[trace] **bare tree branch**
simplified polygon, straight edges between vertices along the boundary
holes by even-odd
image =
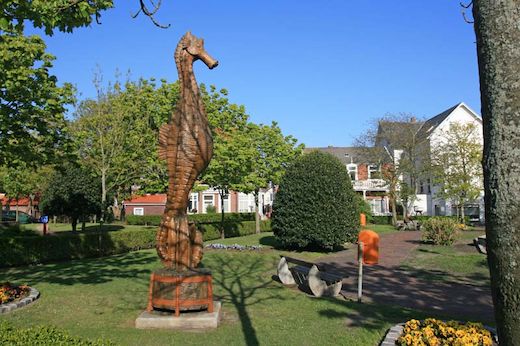
[[[466,10],[472,7],[473,5],[473,1],[471,1],[467,4],[465,4],[462,2],[459,3],[462,8],[463,8],[461,11],[464,21],[469,24],[473,24],[475,22],[471,20],[466,16]]]
[[[148,17],[149,17],[153,24],[158,27],[165,29],[170,27],[171,25],[172,24],[164,25],[159,23],[154,17],[154,16],[157,12],[161,6],[162,0],[157,0],[157,3],[154,2],[154,0],[149,0],[149,1],[151,5],[151,9],[146,5],[144,0],[139,0],[140,5],[140,9],[134,14],[133,13],[132,18],[136,18],[141,12]]]

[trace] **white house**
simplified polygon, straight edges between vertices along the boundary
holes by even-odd
[[[476,129],[474,137],[474,141],[483,144],[482,118],[467,105],[462,102],[426,121],[419,130],[417,136],[418,140],[423,141],[429,146],[431,152],[435,147],[444,142],[451,125],[455,123],[462,124],[473,123]],[[423,179],[419,181],[418,192],[418,198],[415,207],[424,210],[427,215],[456,215],[455,207],[451,201],[438,198],[436,196],[439,191],[440,187],[432,183],[427,179]],[[484,193],[482,189],[479,198],[472,203],[466,204],[465,209],[465,214],[470,216],[471,221],[484,221]]]

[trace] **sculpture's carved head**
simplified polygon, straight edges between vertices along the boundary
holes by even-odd
[[[212,69],[218,65],[218,61],[214,59],[205,51],[204,46],[204,40],[196,37],[189,32],[185,34],[183,41],[183,49],[187,52],[194,57],[194,60],[200,59],[206,64],[209,69]]]

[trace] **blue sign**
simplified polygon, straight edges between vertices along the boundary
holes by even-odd
[[[39,223],[44,223],[44,224],[48,223],[49,218],[48,215],[43,215],[45,216],[41,216],[39,221],[41,222]]]

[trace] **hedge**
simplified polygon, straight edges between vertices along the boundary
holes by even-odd
[[[65,233],[48,236],[24,236],[0,237],[0,267],[15,266],[93,257],[101,257],[155,247],[157,227],[143,227],[136,229],[125,229],[116,231],[104,232],[72,233]],[[225,237],[236,237],[255,233],[255,221],[246,221],[238,223],[225,223]],[[220,238],[219,225],[211,224],[202,224],[198,226],[203,232],[205,241],[216,239]],[[270,231],[270,221],[261,221],[261,231]]]
[[[134,215],[127,215],[126,220],[127,224],[132,225],[150,225],[159,226],[162,215],[146,215],[142,216]],[[188,217],[189,220],[199,223],[221,223],[221,214],[189,214]],[[255,213],[225,213],[225,222],[234,222],[255,221]]]
[[[376,224],[392,224],[392,217],[391,215],[389,216],[371,216],[368,220],[369,223]],[[423,215],[425,216],[420,215],[422,216],[411,216],[410,218],[413,220],[420,221],[418,222],[423,222],[430,219],[434,217],[438,218],[455,219],[456,221],[457,217],[455,216],[431,216]],[[469,218],[467,215],[465,218],[465,224],[469,224]],[[402,220],[402,215],[398,215],[398,220]]]
[[[98,346],[115,345],[112,341],[100,339],[96,340],[91,340],[83,338],[70,336],[67,332],[51,326],[39,326],[27,328],[17,328],[5,321],[0,321],[0,344],[5,345],[59,345]]]

